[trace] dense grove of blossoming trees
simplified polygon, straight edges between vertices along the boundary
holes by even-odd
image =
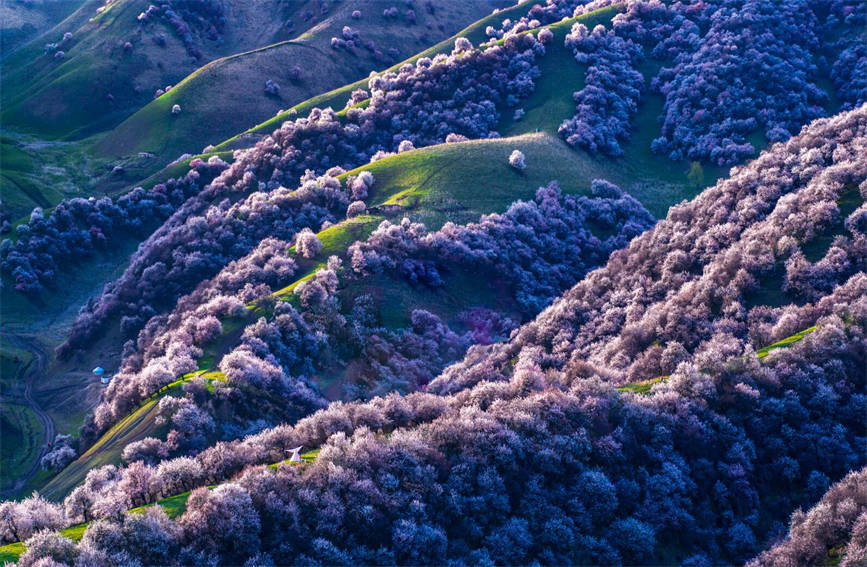
[[[636,65],[642,58],[642,50],[640,46],[616,36],[615,32],[598,24],[591,33],[582,23],[576,23],[566,38],[566,45],[572,49],[578,61],[588,66],[586,77],[587,86],[574,94],[577,105],[577,115],[561,124],[559,131],[569,144],[586,149],[591,152],[615,156],[623,153],[618,142],[629,139],[632,119],[637,111],[639,98],[644,85],[644,78],[636,69]]]
[[[638,202],[607,181],[595,180],[592,185],[593,197],[563,198],[555,184],[539,189],[533,203],[516,202],[504,213],[485,216],[477,223],[460,227],[448,222],[439,232],[427,234],[424,226],[404,220],[399,226],[386,222],[365,242],[356,242],[349,251],[353,271],[358,272],[387,269],[398,270],[411,281],[421,280],[437,286],[436,262],[445,263],[478,269],[488,267],[515,288],[516,301],[530,313],[536,313],[592,266],[602,263],[608,255],[653,224],[652,217]],[[608,233],[605,238],[596,237],[591,223],[595,223],[597,233]]]
[[[473,49],[465,39],[458,40],[453,54],[421,59],[414,65],[405,65],[398,71],[370,78],[370,92],[356,91],[351,102],[370,99],[368,106],[350,108],[342,120],[331,110],[314,109],[308,117],[287,122],[251,149],[237,153],[235,161],[193,198],[188,200],[135,252],[128,268],[79,319],[61,353],[84,343],[110,317],[126,317],[125,333],[133,334],[151,317],[231,261],[248,252],[268,231],[278,238],[287,238],[303,227],[318,228],[324,220],[332,222],[343,216],[349,203],[338,187],[315,187],[315,175],[306,170],[321,172],[336,167],[349,168],[364,164],[377,152],[394,150],[405,139],[418,147],[444,141],[450,133],[475,138],[491,135],[499,117],[498,106],[515,103],[531,92],[538,70],[533,60],[544,53],[544,46],[531,36],[520,36],[485,50]],[[292,192],[282,184],[293,187],[301,177],[301,190]],[[245,201],[232,203],[245,194]]]
[[[776,415],[790,429],[805,413],[840,421],[839,427],[852,427],[858,416],[840,417],[841,399],[817,406],[810,400],[834,387],[863,388],[863,343],[859,360],[851,342],[833,346],[809,338],[765,366],[749,359],[735,369],[699,372],[688,363],[648,397],[621,393],[603,380],[544,371],[538,364],[518,364],[509,382],[481,384],[455,396],[392,396],[365,404],[336,405],[298,423],[206,451],[194,459],[178,458],[153,467],[139,463],[117,471],[113,466],[92,471],[87,482],[68,498],[63,507],[77,518],[105,517],[91,525],[80,545],[43,542],[41,535],[29,540],[29,557],[52,556],[61,544],[74,560],[119,564],[129,552],[144,561],[174,561],[197,565],[209,557],[227,564],[273,560],[279,564],[303,559],[327,564],[376,563],[442,563],[446,560],[606,564],[654,562],[656,547],[677,544],[693,565],[748,559],[763,542],[769,522],[781,531],[787,502],[763,502],[780,483],[793,483],[791,468],[811,467],[811,499],[821,496],[831,476],[824,453],[805,450],[812,442],[796,430],[788,469],[765,470],[772,461],[754,424],[758,401],[777,407],[761,419]],[[154,535],[143,548],[134,545],[136,515],[112,520],[119,507],[216,481],[250,463],[282,459],[283,449],[299,444],[323,447],[316,463],[305,467],[251,468],[216,490],[196,489],[181,520],[171,522],[157,509],[151,510]],[[836,307],[844,312],[863,300],[863,281],[857,298],[833,297]],[[829,354],[844,365],[835,371],[827,366]],[[856,328],[864,332],[863,304]],[[832,383],[819,370],[835,372]],[[805,379],[803,367],[816,368]]]
[[[611,156],[622,152],[646,82],[639,69],[661,67],[648,87],[664,97],[661,134],[652,148],[666,157],[733,164],[753,155],[756,132],[778,143],[657,223],[639,203],[605,180],[595,180],[589,196],[564,196],[554,182],[499,214],[434,230],[408,219],[387,219],[340,257],[325,257],[318,230],[366,214],[378,188],[372,174],[345,171],[393,153],[444,142],[495,136],[499,118],[532,92],[552,32],[523,33],[565,17],[613,4],[613,0],[545,0],[520,19],[487,29],[487,50],[459,38],[453,51],[370,79],[367,90],[355,90],[342,113],[318,109],[290,121],[232,160],[194,160],[185,176],[120,198],[65,201],[47,217],[38,209],[0,248],[1,267],[24,293],[53,285],[59,271],[126,232],[145,239],[124,274],[83,310],[59,355],[65,356],[91,341],[108,324],[119,324],[126,340],[121,368],[81,433],[85,446],[154,393],[200,367],[207,350],[219,372],[187,378],[153,406],[161,434],[126,445],[122,465],[98,466],[59,504],[37,496],[0,504],[0,542],[27,541],[21,566],[357,564],[711,564],[801,565],[838,557],[844,567],[863,564],[867,555],[867,433],[867,94],[863,4],[844,0],[711,0],[669,3],[627,0],[608,28],[574,25],[565,44],[588,69],[586,87],[576,94],[577,112],[560,127],[567,143]],[[386,326],[365,286],[386,282],[429,292],[444,288],[456,272],[497,283],[503,305],[468,305],[452,321],[424,309],[413,309],[406,324]],[[142,15],[206,27],[220,19],[216,3],[163,1]],[[191,490],[184,514],[171,520],[158,505],[136,514],[127,510]],[[322,449],[313,464],[272,466],[298,446]],[[61,438],[43,466],[60,468],[76,455],[69,439]],[[822,120],[827,96],[817,85],[827,77],[845,113]],[[340,402],[329,402],[316,379],[340,373]],[[58,535],[57,529],[90,521],[79,543]],[[520,172],[535,166],[516,149],[508,163]],[[414,11],[388,7],[381,17],[414,20]],[[362,41],[347,27],[336,49]],[[305,276],[290,294],[274,294]]]
[[[545,0],[545,3],[537,2],[529,9],[527,15],[514,19],[509,18],[502,20],[499,26],[487,26],[485,32],[492,42],[530,30],[554,23],[577,14],[579,9],[590,2],[590,0]]]
[[[815,32],[819,22],[806,1],[775,2],[751,0],[744,2],[722,2],[706,16],[710,21],[710,27],[693,53],[675,58],[675,66],[662,72],[657,79],[660,90],[666,97],[662,135],[654,144],[654,149],[673,158],[701,159],[721,164],[735,163],[753,155],[756,149],[746,140],[750,133],[760,128],[771,142],[785,140],[803,124],[824,114],[825,94],[815,85],[818,75],[814,54],[820,44]],[[689,133],[675,134],[679,128]]]
[[[864,39],[859,34],[867,19],[867,5],[836,1],[810,2],[803,0],[710,0],[706,2],[664,4],[658,1],[635,0],[627,3],[623,12],[614,17],[610,31],[600,27],[591,33],[577,22],[566,40],[579,62],[588,64],[587,85],[575,94],[577,114],[561,126],[561,133],[570,144],[610,156],[621,153],[619,142],[628,139],[645,80],[635,68],[645,55],[662,63],[662,68],[651,80],[651,88],[665,97],[661,134],[653,143],[653,150],[674,160],[689,159],[724,165],[738,163],[754,155],[756,148],[751,136],[761,131],[770,142],[785,140],[807,122],[824,114],[828,96],[817,85],[821,76],[819,66],[831,66],[831,76],[843,109],[851,109],[865,101],[864,71],[867,61]],[[599,0],[577,6],[575,14],[612,4],[610,0]]]
[[[792,565],[820,564],[828,560],[829,555],[833,553],[832,559],[838,559],[840,567],[855,567],[867,563],[867,469],[863,468],[851,473],[830,488],[818,503],[805,512],[799,509],[792,515],[788,537],[749,563],[747,567],[784,567]]]
[[[140,279],[142,270],[164,259],[153,258],[156,243],[167,244],[165,237],[188,219],[219,207],[222,199],[259,191],[265,194],[286,185],[294,188],[308,169],[320,174],[337,165],[349,170],[365,163],[377,152],[394,151],[402,141],[410,141],[417,147],[445,141],[450,134],[474,139],[493,135],[501,107],[512,105],[530,93],[539,72],[534,60],[544,54],[544,46],[531,36],[523,36],[484,50],[474,49],[464,37],[459,39],[453,54],[422,59],[397,71],[371,78],[368,91],[356,91],[350,104],[369,99],[366,108],[350,108],[345,119],[339,119],[332,110],[314,109],[309,116],[288,122],[254,147],[240,153],[228,169],[221,161],[196,162],[185,177],[160,185],[145,193],[154,203],[135,208],[121,201],[139,201],[144,195],[136,191],[116,204],[103,200],[96,203],[76,200],[60,205],[57,218],[44,219],[41,213],[17,229],[23,238],[0,247],[3,271],[13,276],[20,291],[31,292],[53,283],[57,270],[75,264],[110,228],[98,215],[121,217],[133,229],[171,216],[136,256],[131,267],[96,308],[96,317],[102,320],[102,309],[118,310],[120,301],[129,303],[120,287],[135,285],[126,276]],[[203,251],[200,255],[204,263],[200,278],[182,277],[168,285],[193,286],[227,262],[222,258],[213,258]],[[245,243],[225,242],[220,256],[239,257],[230,249],[243,250]],[[124,310],[124,315],[150,317],[144,304]],[[116,206],[120,212],[105,213]]]
[[[627,249],[613,254],[606,267],[591,273],[520,332],[548,350],[560,366],[580,361],[622,383],[669,374],[687,352],[700,356],[706,347],[713,356],[751,344],[769,344],[813,325],[812,311],[804,302],[816,302],[843,283],[865,271],[864,194],[867,190],[867,171],[862,134],[867,107],[816,122],[786,144],[776,145],[746,167],[733,168],[731,177],[706,190],[693,201],[672,207],[666,220],[633,241]],[[474,380],[471,368],[452,367],[438,382],[437,392],[455,391]],[[782,307],[754,304],[765,284],[777,291],[784,287]],[[805,259],[803,250],[823,235],[835,235],[814,262]],[[496,360],[509,360],[516,356],[520,337],[506,346],[497,346]],[[862,204],[843,218],[838,201],[847,196]]]
[[[867,256],[864,248],[867,187],[867,106],[815,123],[784,144],[778,144],[689,203],[675,207],[664,220],[617,253],[504,343],[472,348],[462,363],[451,366],[423,392],[331,405],[306,418],[232,442],[219,443],[191,457],[98,468],[60,506],[37,498],[3,505],[1,532],[8,539],[33,535],[21,563],[28,566],[45,557],[71,564],[122,564],[126,562],[254,564],[463,563],[638,564],[673,560],[691,565],[744,562],[785,535],[789,511],[821,501],[813,510],[793,518],[791,536],[756,560],[760,564],[784,564],[821,558],[825,546],[850,542],[843,559],[856,565],[863,554],[863,474],[849,472],[865,467],[863,415],[867,409]],[[812,266],[824,265],[804,293],[776,308],[755,300],[764,279],[827,234],[836,236]],[[194,488],[183,516],[172,521],[157,507],[143,514],[119,515],[119,510]],[[288,447],[322,448],[315,463],[301,466],[258,466],[283,460]],[[38,529],[95,518],[79,544]],[[755,349],[809,328],[801,340],[759,355]],[[652,377],[656,383],[647,394],[617,387]],[[843,217],[838,203],[853,197],[857,207]]]
[[[456,334],[435,315],[421,310],[414,311],[410,327],[402,330],[387,329],[378,324],[375,309],[366,296],[340,300],[337,289],[385,272],[412,285],[434,288],[444,285],[439,272],[486,270],[508,290],[527,318],[535,314],[592,268],[604,262],[608,255],[653,224],[653,218],[641,205],[612,184],[598,180],[592,184],[592,197],[563,197],[555,184],[538,190],[535,201],[514,203],[505,213],[485,216],[479,222],[461,226],[447,223],[441,230],[429,233],[424,225],[404,219],[399,225],[384,221],[367,240],[353,244],[347,254],[351,269],[343,269],[337,257],[297,289],[298,309],[283,301],[276,304],[272,320],[259,319],[245,328],[240,345],[219,363],[227,378],[214,396],[201,392],[203,410],[230,416],[245,428],[225,431],[228,437],[268,416],[276,422],[292,421],[322,406],[305,377],[320,372],[333,355],[356,361],[346,393],[355,398],[393,390],[410,391],[425,385],[449,363],[461,357],[470,345],[490,342],[493,337],[506,337],[513,327],[506,314],[468,306],[462,320],[467,332]],[[139,335],[135,350],[131,349],[84,434],[88,440],[131,411],[137,403],[184,374],[196,369],[202,346],[222,333],[221,319],[245,317],[244,302],[272,303],[271,292],[295,280],[296,264],[287,242],[267,237],[250,254],[234,262],[180,301],[169,317],[154,317]],[[252,401],[256,393],[251,387],[282,400],[282,406],[269,413]],[[370,189],[374,178],[368,173],[347,182],[358,196]],[[303,258],[310,245],[301,246],[304,238],[320,244],[315,234],[299,232],[295,240],[296,254]],[[170,443],[168,447],[150,442],[150,448],[164,453],[195,448]]]
[[[587,85],[576,93],[577,113],[561,125],[561,133],[571,145],[608,155],[619,155],[629,136],[646,81],[636,67],[647,57],[662,64],[650,87],[665,97],[661,134],[652,147],[670,158],[729,164],[740,162],[755,153],[754,134],[763,133],[770,142],[785,140],[811,119],[825,114],[826,95],[816,84],[826,68],[843,110],[853,108],[867,100],[867,48],[859,32],[867,22],[867,4],[842,0],[787,0],[781,4],[771,0],[715,0],[667,5],[657,0],[628,0],[609,28],[588,29],[577,22],[565,43],[587,67]],[[169,226],[237,191],[272,190],[281,183],[292,187],[308,168],[320,174],[332,166],[355,167],[406,142],[418,147],[444,141],[449,135],[481,138],[493,134],[501,111],[529,94],[539,73],[536,64],[552,34],[542,29],[536,41],[526,32],[572,14],[579,15],[613,4],[614,0],[552,0],[532,6],[527,16],[487,30],[492,40],[505,38],[506,44],[479,51],[461,37],[452,57],[424,58],[395,72],[371,79],[369,90],[353,93],[350,106],[370,98],[367,108],[350,108],[344,122],[327,111],[315,111],[307,118],[297,119],[258,145],[196,202],[183,209]],[[21,238],[0,248],[0,268],[15,279],[15,289],[30,294],[54,283],[58,270],[74,264],[106,235],[106,227],[88,217],[109,205],[102,199],[99,204],[63,203],[55,220],[37,213],[32,222],[18,228]],[[166,185],[167,202],[156,202],[158,213],[125,211],[133,229],[161,221],[219,173],[217,169],[192,180],[181,178]],[[164,17],[205,27],[219,24],[219,7],[203,0],[174,11],[166,0],[143,12],[145,22],[152,17]],[[125,315],[147,319],[150,311],[141,304]],[[69,209],[79,218],[69,220]]]
[[[27,293],[36,292],[46,286],[55,286],[59,271],[77,264],[95,250],[110,248],[117,239],[132,236],[143,239],[171,215],[174,210],[212,181],[228,164],[217,157],[212,157],[207,161],[195,159],[186,175],[156,185],[148,191],[138,188],[115,200],[108,197],[86,199],[77,198],[62,202],[46,217],[41,208],[34,209],[28,223],[17,226],[17,239],[15,243],[7,239],[0,246],[0,268],[14,279],[16,290]]]

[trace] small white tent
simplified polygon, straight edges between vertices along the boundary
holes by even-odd
[[[298,447],[293,449],[289,449],[291,455],[289,459],[289,463],[299,463],[303,461],[300,455],[300,451],[302,450],[303,446]]]

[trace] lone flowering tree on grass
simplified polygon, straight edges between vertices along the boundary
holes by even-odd
[[[524,171],[526,167],[525,158],[524,154],[520,150],[514,149],[509,157],[509,165],[520,172]]]

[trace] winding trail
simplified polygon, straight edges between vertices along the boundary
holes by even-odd
[[[36,415],[42,430],[42,436],[37,456],[29,470],[17,480],[13,487],[0,492],[0,497],[6,498],[22,489],[25,485],[39,470],[41,458],[48,452],[48,444],[55,438],[55,425],[53,419],[36,402],[32,395],[32,388],[35,377],[44,376],[47,365],[48,356],[42,346],[32,338],[16,334],[0,333],[0,340],[30,353],[34,356],[33,360],[20,371],[18,378],[24,382],[23,397],[24,404]]]

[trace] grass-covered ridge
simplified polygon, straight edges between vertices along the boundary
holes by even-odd
[[[366,214],[349,219],[320,231],[317,236],[322,244],[322,249],[315,259],[308,260],[298,257],[300,269],[296,275],[297,279],[286,286],[275,291],[273,295],[282,300],[291,300],[293,294],[298,285],[313,278],[317,270],[326,266],[327,259],[332,255],[343,256],[349,245],[356,241],[365,239],[379,224],[385,217],[383,216]]]
[[[357,240],[364,240],[385,218],[397,223],[404,215],[437,229],[447,220],[462,222],[477,221],[482,214],[505,211],[516,200],[532,200],[538,187],[557,179],[566,194],[587,194],[592,179],[605,176],[602,166],[589,159],[579,161],[563,142],[544,132],[515,137],[436,145],[390,156],[346,173],[342,178],[367,170],[373,174],[375,181],[368,200],[369,210],[367,214],[341,222],[317,233],[324,247],[314,259],[296,258],[299,268],[293,280],[274,292],[278,298],[292,301],[295,288],[303,281],[311,279],[332,254],[346,259],[346,249]],[[469,305],[512,304],[502,291],[480,274],[456,272],[447,276],[448,285],[436,290],[427,290],[383,274],[355,284],[342,293],[345,298],[370,293],[380,306],[382,323],[391,329],[405,326],[413,309],[422,308],[438,314],[448,322]],[[118,464],[125,444],[162,433],[154,421],[159,397],[179,394],[182,383],[193,377],[192,372],[153,395],[131,414],[116,424],[79,458],[51,480],[41,492],[47,497],[60,498],[77,485],[91,468],[111,463]],[[201,372],[215,371],[222,357],[236,342],[244,325],[263,314],[252,304],[248,318],[243,320],[223,320],[223,336],[206,349],[199,366]],[[508,155],[514,149],[520,149],[527,157],[527,169],[521,173],[508,166]],[[336,376],[330,374],[316,379],[324,392],[334,387]]]
[[[776,350],[781,349],[788,348],[801,341],[808,335],[818,329],[818,325],[814,325],[797,333],[772,344],[761,348],[756,351],[756,353],[759,359],[764,359],[770,355]]]
[[[435,21],[452,30],[488,13],[495,4],[473,3],[459,8],[446,0],[436,0],[430,5],[437,16],[419,10],[419,22],[410,26],[383,18],[380,13],[389,3],[377,1],[365,7],[359,20],[349,17],[356,5],[350,3],[338,4],[316,25],[289,39],[247,50],[214,60],[186,76],[169,92],[147,104],[106,135],[95,147],[100,155],[119,156],[142,151],[154,152],[169,158],[184,153],[195,153],[208,144],[214,144],[278,112],[360,77],[365,77],[374,69],[382,68],[383,63],[368,49],[349,51],[332,49],[329,44],[330,38],[341,35],[341,28],[347,24],[366,41],[398,51],[403,57],[431,45],[431,35],[443,37],[443,32],[427,26]],[[273,80],[282,87],[277,96],[266,96],[262,88],[266,80]],[[297,65],[303,70],[299,79],[290,78],[290,70]],[[176,103],[183,109],[180,115],[172,115],[170,111]]]
[[[766,361],[770,360],[768,357],[778,350],[788,348],[793,346],[818,329],[819,325],[814,325],[801,331],[755,351],[757,356],[760,361]],[[669,378],[669,376],[661,376],[626,384],[617,388],[618,391],[627,392],[640,395],[649,395],[654,385],[665,383]]]
[[[226,2],[223,12],[225,19],[220,41],[209,39],[194,25],[190,31],[189,46],[199,50],[199,58],[191,57],[183,38],[178,36],[164,18],[156,18],[144,24],[137,18],[150,4],[143,0],[117,0],[107,4],[102,0],[89,0],[65,20],[11,55],[3,64],[9,71],[2,96],[4,124],[49,137],[85,137],[112,127],[152,99],[155,90],[177,82],[210,60],[285,39],[282,23],[305,5],[286,6],[275,0],[264,0],[257,2]],[[44,45],[56,42],[57,50],[45,53]],[[161,33],[163,38],[161,42],[154,41]],[[54,56],[57,51],[63,51],[63,56]]]
[[[176,518],[180,516],[186,511],[186,507],[191,491],[187,491],[175,495],[166,497],[149,504],[130,509],[127,513],[143,513],[148,507],[160,506],[169,518]],[[0,547],[0,562],[16,562],[26,550],[25,542],[15,542]],[[91,522],[84,522],[58,531],[60,535],[77,542],[81,540]],[[291,463],[288,458],[282,461],[269,465],[270,469],[280,466],[296,466],[313,463],[321,450],[315,449],[300,454],[301,463]],[[217,485],[211,485],[208,489],[213,489]]]
[[[313,108],[331,107],[335,109],[342,109],[350,97],[352,91],[360,88],[366,90],[369,78],[365,78],[306,100],[216,145],[217,149],[237,147],[250,137],[264,136],[277,128],[294,113],[303,117]],[[505,18],[517,19],[525,15],[532,6],[531,2],[522,2],[514,6],[497,12],[479,20],[447,39],[381,72],[397,71],[402,65],[415,63],[420,58],[450,53],[457,38],[462,37],[469,39],[475,46],[490,40],[485,33],[486,26],[499,24]],[[620,8],[618,4],[548,26],[542,26],[556,31],[563,38],[573,22],[580,21],[590,26],[609,22]],[[571,90],[567,95],[571,100]]]
[[[89,470],[108,464],[121,464],[121,455],[125,447],[129,444],[149,436],[158,436],[166,434],[167,427],[156,422],[160,399],[166,396],[183,396],[183,384],[194,378],[203,377],[209,386],[215,381],[224,381],[224,376],[219,371],[201,370],[192,372],[161,388],[142,402],[134,411],[117,423],[103,435],[85,452],[50,480],[40,492],[46,497],[59,499],[63,497],[83,480]]]

